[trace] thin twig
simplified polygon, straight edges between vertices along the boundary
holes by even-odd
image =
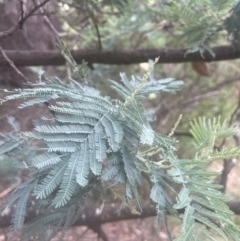
[[[21,19],[14,25],[9,29],[7,31],[1,32],[0,33],[0,39],[2,39],[6,37],[10,36],[14,33],[19,29],[21,29],[24,23],[27,19],[33,15],[33,13],[41,7],[45,5],[46,3],[50,1],[51,0],[46,0],[44,1],[29,12],[26,16]]]
[[[222,172],[220,176],[220,179],[219,184],[221,184],[223,186],[221,190],[224,194],[225,193],[227,184],[228,176],[228,175],[232,169],[236,164],[237,160],[235,158],[233,159],[228,160],[224,159],[224,163]]]
[[[89,15],[91,19],[97,34],[98,44],[98,49],[101,50],[102,50],[102,43],[100,33],[98,26],[96,17],[95,16],[92,11],[88,8],[87,10],[88,10]]]
[[[96,30],[98,41],[98,49],[101,50],[102,50],[102,45],[100,33],[97,23],[96,23],[93,21],[94,26]]]
[[[8,194],[21,184],[21,180],[22,179],[18,178],[19,180],[13,184],[13,185],[6,189],[2,192],[0,194],[0,198],[2,198]]]
[[[23,19],[25,14],[24,9],[24,4],[23,0],[19,0],[20,4],[20,21],[19,19],[20,23]],[[23,26],[18,27],[21,29],[22,27]]]
[[[184,108],[188,107],[187,106],[192,104],[198,101],[202,100],[206,98],[216,96],[214,95],[219,95],[220,93],[220,91],[212,91],[214,92],[210,92],[203,94],[199,95],[184,101],[181,103],[179,104]]]
[[[180,103],[174,104],[172,106],[168,107],[168,110],[181,109],[179,108],[183,109],[190,105],[194,104],[195,102],[203,100],[203,99],[215,96],[221,94],[221,91],[211,91],[213,92],[209,92],[201,94],[197,96],[195,96]],[[155,114],[160,113],[160,110],[163,104],[161,102],[155,109]]]
[[[236,117],[240,108],[240,98],[239,98],[237,107],[235,109],[231,115],[228,126],[229,127],[233,124],[234,120],[235,118],[236,120]],[[224,146],[226,139],[225,137],[222,142],[219,146],[218,148],[220,149]]]
[[[238,77],[235,77],[231,79],[225,80],[216,85],[212,87],[207,89],[206,92],[202,93],[204,94],[208,92],[216,91],[217,90],[221,88],[225,85],[230,84],[237,81],[240,81],[240,76],[236,76]]]
[[[3,57],[14,70],[17,74],[21,76],[22,78],[28,82],[29,82],[29,79],[20,71],[19,70],[15,65],[8,57],[1,46],[0,47],[0,51]]]
[[[223,169],[221,175],[217,178],[219,183],[224,187],[220,190],[224,193],[225,193],[227,184],[228,176],[228,175],[232,169],[236,164],[236,159],[229,159],[231,160],[224,159],[223,162]],[[237,115],[240,108],[240,98],[237,106],[231,115],[228,126],[229,127],[232,125],[235,120]],[[218,145],[218,150],[221,150],[223,147],[226,141],[226,139],[225,137],[219,146]],[[236,135],[233,137],[236,138]],[[239,143],[236,144],[239,145]]]
[[[43,16],[44,20],[47,24],[57,37],[58,37],[59,33],[58,32],[52,23],[47,16],[43,8],[44,7],[40,7],[39,9],[40,11]],[[33,0],[33,2],[35,6],[36,7],[40,5],[40,4],[39,0]]]

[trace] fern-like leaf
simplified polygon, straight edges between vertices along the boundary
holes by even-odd
[[[54,167],[49,173],[48,175],[41,180],[37,187],[35,191],[36,198],[40,198],[41,199],[45,198],[55,190],[60,184],[62,180],[62,176],[65,171],[66,167],[67,169],[68,162],[65,160],[63,160],[56,165]]]
[[[190,123],[191,127],[190,131],[193,136],[195,141],[194,144],[198,151],[199,150],[207,146],[213,134],[213,132],[216,132],[215,136],[216,140],[218,138],[223,138],[227,137],[232,136],[237,133],[236,132],[236,128],[231,127],[227,128],[227,123],[228,122],[224,121],[221,123],[219,117],[218,119],[214,118],[212,120],[208,120],[208,121],[204,118],[199,118],[198,120],[194,120],[194,121]]]
[[[79,162],[80,154],[79,152],[75,152],[73,153],[72,153],[68,161],[67,160],[68,164],[63,175],[59,189],[54,200],[53,201],[53,206],[54,204],[56,208],[66,205],[67,203],[71,198],[73,194],[76,189],[77,185],[76,180],[76,168]]]
[[[88,182],[88,178],[87,178],[89,174],[90,168],[89,157],[89,153],[87,150],[87,145],[86,143],[82,143],[81,146],[81,147],[80,151],[76,154],[80,157],[76,168],[76,179],[77,183],[81,186],[86,186]]]

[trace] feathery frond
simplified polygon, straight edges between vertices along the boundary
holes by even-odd
[[[199,150],[205,147],[210,144],[211,143],[209,143],[214,133],[214,141],[216,139],[228,137],[233,135],[236,134],[236,128],[230,127],[227,126],[227,122],[225,121],[224,120],[221,124],[220,118],[213,118],[212,120],[208,120],[208,121],[204,118],[199,118],[198,120],[194,120],[194,121],[190,123],[191,127],[190,131],[194,138],[194,144],[197,150]]]
[[[185,209],[182,225],[182,234],[176,240],[197,240],[196,231],[198,227],[202,234],[209,238],[209,234],[205,226],[214,230],[224,239],[230,238],[237,240],[239,229],[231,219],[232,212],[228,208],[226,203],[229,199],[218,190],[222,187],[213,183],[212,178],[217,173],[205,170],[205,166],[212,160],[235,157],[240,155],[239,148],[224,148],[218,151],[213,151],[216,139],[229,137],[236,133],[236,128],[228,127],[226,121],[221,123],[219,119],[207,120],[203,118],[191,122],[191,131],[197,151],[196,158],[179,160],[174,153],[176,149],[176,140],[168,136],[155,132],[150,125],[148,116],[144,106],[138,101],[151,93],[162,91],[174,92],[183,83],[170,78],[161,80],[154,79],[153,66],[143,78],[133,77],[129,82],[125,74],[121,74],[121,84],[112,81],[112,86],[122,97],[123,101],[102,97],[98,91],[91,87],[79,83],[73,80],[68,85],[63,84],[59,79],[49,80],[45,83],[41,82],[37,88],[20,90],[16,90],[5,100],[32,98],[23,102],[20,108],[26,108],[34,104],[55,100],[48,107],[53,115],[52,119],[42,118],[41,124],[36,122],[35,131],[21,132],[18,125],[14,119],[8,118],[13,128],[13,132],[1,134],[4,139],[0,144],[0,154],[11,152],[20,152],[25,145],[31,144],[31,139],[37,140],[39,147],[26,160],[26,165],[31,173],[32,178],[17,188],[10,197],[7,204],[10,207],[16,203],[16,210],[13,217],[13,231],[22,229],[24,222],[30,197],[34,196],[38,207],[42,210],[49,209],[49,213],[41,216],[29,223],[23,231],[21,240],[28,240],[33,237],[37,240],[50,240],[61,227],[64,234],[69,226],[73,224],[76,219],[74,214],[79,212],[81,206],[96,193],[103,195],[104,187],[111,188],[117,185],[124,188],[126,194],[120,198],[124,205],[128,205],[136,213],[142,210],[141,198],[138,192],[142,185],[142,172],[145,172],[152,184],[150,198],[156,206],[157,221],[162,221],[170,241],[172,237],[168,227],[167,212],[178,216],[177,209]],[[181,191],[177,194],[170,182],[174,182],[182,186]],[[176,196],[176,202],[173,206],[173,201],[168,194],[170,192]],[[220,226],[215,225],[215,220],[219,220]],[[136,203],[139,211],[134,208]]]

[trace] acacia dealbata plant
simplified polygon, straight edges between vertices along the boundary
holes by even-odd
[[[220,191],[221,186],[213,182],[213,177],[219,173],[209,171],[205,168],[212,160],[235,157],[240,155],[240,148],[224,148],[220,151],[213,151],[215,141],[220,138],[224,138],[234,135],[237,130],[219,119],[207,120],[203,118],[193,121],[190,130],[194,138],[194,143],[196,150],[194,158],[188,159],[179,159],[175,154],[177,141],[172,136],[179,120],[168,135],[155,132],[150,125],[151,117],[140,101],[151,93],[166,92],[175,93],[183,83],[170,78],[156,80],[153,74],[153,62],[151,62],[147,73],[141,78],[134,75],[130,81],[124,73],[120,74],[120,82],[110,81],[111,88],[118,93],[120,99],[112,99],[107,96],[103,97],[97,89],[89,85],[89,78],[84,71],[84,66],[78,69],[80,82],[72,79],[66,84],[57,78],[47,78],[40,72],[39,80],[33,88],[8,91],[6,97],[2,102],[18,99],[24,99],[19,109],[45,102],[51,112],[51,116],[42,116],[39,121],[35,121],[35,131],[21,132],[19,125],[13,118],[9,116],[9,122],[14,129],[9,133],[1,133],[5,140],[1,142],[0,154],[26,154],[22,166],[30,170],[30,177],[12,192],[6,203],[5,209],[14,206],[14,211],[12,219],[12,232],[22,230],[21,240],[50,240],[61,229],[63,236],[66,231],[76,220],[86,204],[92,201],[94,192],[103,198],[107,192],[120,197],[121,203],[120,207],[127,205],[136,213],[141,213],[142,207],[141,197],[138,191],[142,189],[142,174],[149,179],[152,184],[150,198],[156,207],[156,221],[164,223],[169,240],[173,239],[168,227],[167,214],[177,215],[182,223],[182,232],[175,240],[180,241],[218,240],[212,237],[212,229],[225,240],[239,241],[239,228],[231,219],[232,214],[225,202],[230,199]],[[41,211],[37,218],[24,225],[26,214],[30,206]],[[173,187],[175,182],[182,187],[179,194]],[[73,60],[68,56],[73,68],[77,68]],[[121,188],[117,195],[116,191],[116,186]],[[178,210],[184,210],[184,214],[180,215]]]

